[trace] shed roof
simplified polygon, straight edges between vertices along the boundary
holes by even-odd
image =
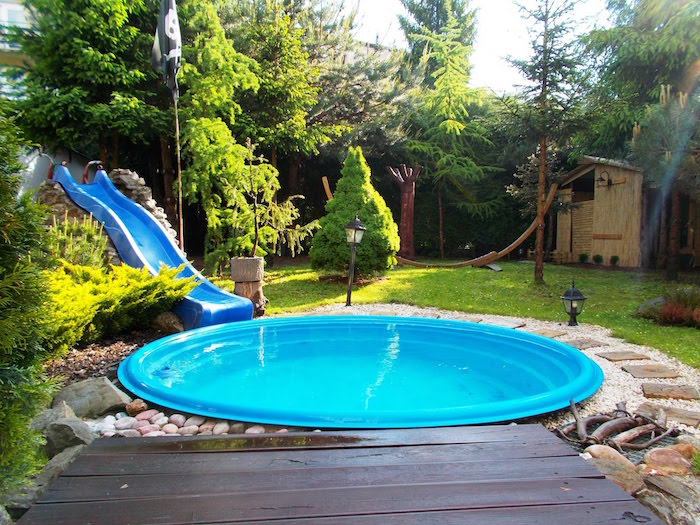
[[[560,184],[560,187],[564,186],[568,184],[590,170],[594,166],[598,165],[615,167],[637,172],[644,173],[641,169],[626,162],[622,161],[607,159],[602,157],[586,156],[582,156],[578,161],[577,167],[570,171],[565,177]]]

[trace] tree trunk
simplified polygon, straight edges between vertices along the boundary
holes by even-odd
[[[100,158],[99,160],[105,164],[104,168],[107,169],[107,164],[106,166],[108,156],[107,155],[107,148],[105,138],[102,134],[100,134],[99,139],[99,152]]]
[[[111,166],[112,169],[115,169],[119,167],[119,137],[118,133],[114,132],[113,135],[113,144]]]
[[[415,257],[413,228],[414,218],[415,182],[422,168],[421,166],[417,165],[413,168],[407,168],[404,163],[397,168],[386,166],[386,170],[391,174],[393,180],[398,184],[400,189],[401,206],[400,227],[399,231],[400,237],[400,245],[399,256],[411,260]]]
[[[551,254],[552,250],[554,229],[554,213],[547,213],[546,216],[548,229],[547,227],[547,237],[545,249],[545,253]]]
[[[540,139],[539,152],[539,172],[538,183],[537,206],[537,220],[535,246],[535,262],[534,279],[536,283],[543,283],[544,241],[544,224],[546,172],[546,136],[543,135]]]
[[[678,280],[680,242],[680,233],[681,225],[680,210],[681,206],[680,201],[680,194],[677,189],[673,189],[671,195],[670,223],[668,245],[668,256],[665,274],[665,279],[673,281]]]
[[[177,201],[173,192],[173,187],[175,176],[174,170],[172,164],[171,148],[169,138],[164,135],[160,135],[163,188],[164,194],[164,208],[169,222],[174,226],[178,224],[177,205]]]
[[[659,230],[657,264],[657,268],[665,268],[667,263],[668,245],[668,203],[667,199],[663,199],[661,206],[661,218]]]
[[[300,167],[302,160],[302,154],[297,154],[291,156],[289,164],[289,168],[287,194],[288,196],[295,195],[299,193],[299,175]]]
[[[442,198],[441,185],[442,184],[438,183],[437,188],[438,203],[439,219],[439,241],[440,259],[444,259],[445,256],[444,251],[444,241],[443,218],[443,213]]]

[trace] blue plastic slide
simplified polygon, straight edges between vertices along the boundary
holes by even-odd
[[[194,276],[198,286],[173,310],[182,319],[186,329],[252,319],[254,306],[250,300],[229,293],[215,286],[203,277],[188,261],[160,222],[142,207],[123,195],[114,185],[103,171],[99,170],[91,184],[77,184],[66,167],[58,165],[54,172],[53,180],[61,184],[68,196],[80,207],[90,213],[101,223],[117,249],[123,262],[135,268],[146,267],[151,274],[157,274],[161,265],[176,267],[185,264],[179,276],[184,278]]]

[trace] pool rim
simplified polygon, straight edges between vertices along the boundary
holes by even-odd
[[[293,427],[343,429],[408,428],[466,425],[514,421],[543,415],[568,407],[571,399],[577,404],[596,393],[602,384],[604,377],[601,367],[578,349],[559,341],[522,330],[469,321],[439,318],[371,315],[314,315],[310,316],[283,316],[209,326],[169,335],[149,343],[123,360],[118,369],[118,378],[122,385],[133,394],[151,403],[181,412],[219,419]],[[299,414],[271,416],[267,407],[264,412],[254,407],[245,407],[234,414],[210,410],[193,402],[187,403],[173,402],[171,396],[165,396],[153,389],[153,380],[148,387],[143,379],[135,379],[134,363],[174,342],[204,338],[202,344],[215,335],[234,334],[242,330],[295,325],[328,325],[329,322],[348,324],[390,324],[425,325],[478,332],[554,348],[572,358],[580,366],[582,373],[572,382],[539,395],[514,398],[519,401],[513,410],[513,400],[496,403],[484,403],[472,406],[470,415],[457,417],[451,413],[465,408],[463,406],[437,410],[429,418],[426,414],[403,421],[395,418],[388,422],[369,417],[359,418],[352,413],[327,415],[323,417],[317,414],[309,415]],[[523,400],[527,401],[527,409],[517,407]]]

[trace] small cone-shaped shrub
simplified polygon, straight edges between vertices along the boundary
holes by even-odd
[[[364,275],[387,270],[396,262],[395,255],[399,248],[400,242],[397,225],[394,221],[390,210],[381,196],[373,187],[370,181],[370,171],[360,147],[350,148],[341,172],[342,178],[338,181],[333,198],[326,205],[326,215],[320,219],[320,228],[313,237],[310,253],[312,267],[321,269],[344,271],[348,268],[350,248],[346,240],[345,225],[357,215],[366,228],[362,241],[356,248],[355,273]]]

